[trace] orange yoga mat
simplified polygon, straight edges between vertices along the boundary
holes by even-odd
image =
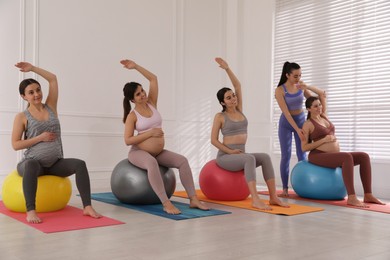
[[[300,200],[305,201],[315,202],[315,203],[339,206],[357,209],[372,211],[390,214],[390,204],[383,205],[368,203],[366,204],[370,207],[368,208],[363,208],[347,205],[347,201],[346,199],[340,200],[321,200],[309,199],[298,196],[294,191],[289,191],[289,195],[288,199]],[[260,191],[259,194],[268,195],[268,191]],[[282,192],[281,190],[276,192],[279,194],[279,197]]]
[[[68,205],[63,209],[58,211],[42,213],[38,213],[39,217],[44,221],[42,223],[36,224],[28,223],[26,220],[26,213],[13,212],[6,209],[2,201],[0,201],[0,213],[10,217],[16,220],[32,227],[45,233],[50,233],[67,231],[84,229],[89,228],[102,227],[114,225],[124,224],[125,223],[111,218],[104,217],[97,219],[92,218],[88,216],[83,216],[83,212],[81,209],[73,207]]]
[[[240,201],[220,201],[208,199],[200,190],[196,190],[198,198],[202,201],[219,204],[234,207],[251,210],[263,212],[273,214],[290,216],[314,212],[323,211],[323,208],[315,207],[305,206],[294,204],[288,204],[291,206],[288,208],[277,206],[272,206],[272,211],[266,210],[262,210],[251,207],[251,200],[250,198]],[[187,195],[185,191],[177,191],[172,195],[179,197],[187,198]],[[263,201],[268,205],[268,201]]]

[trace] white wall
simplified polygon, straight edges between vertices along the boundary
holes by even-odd
[[[163,116],[167,148],[189,157],[196,182],[201,168],[208,160],[215,158],[216,151],[210,144],[209,138],[212,119],[220,109],[215,94],[219,88],[231,85],[225,74],[212,59],[217,56],[225,57],[242,82],[244,94],[244,109],[250,123],[247,151],[263,151],[271,154],[272,132],[271,110],[273,99],[272,72],[272,37],[274,0],[117,0],[113,1],[97,0],[0,0],[0,32],[3,36],[0,42],[0,69],[2,78],[0,101],[0,183],[14,167],[22,155],[12,150],[10,142],[13,118],[18,111],[23,111],[25,104],[19,100],[17,88],[21,78],[35,76],[19,74],[13,66],[18,60],[26,60],[56,73],[60,83],[60,95],[59,110],[62,127],[65,156],[85,159],[89,168],[93,189],[110,189],[110,174],[116,163],[127,157],[128,148],[123,144],[122,103],[122,87],[127,81],[134,80],[146,85],[146,81],[136,73],[122,69],[119,60],[123,58],[131,58],[158,75],[160,87],[159,109]],[[390,197],[390,185],[386,185],[388,179],[384,175],[382,180],[374,179],[374,189],[385,191],[382,197]],[[279,185],[279,156],[273,156],[276,177]],[[258,182],[264,183],[259,169]],[[382,166],[373,165],[374,170]]]

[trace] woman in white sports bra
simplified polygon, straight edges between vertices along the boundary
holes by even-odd
[[[190,207],[205,210],[209,209],[206,205],[199,201],[196,195],[192,173],[187,159],[182,155],[164,149],[164,133],[162,129],[162,120],[161,116],[157,110],[158,88],[158,83],[157,76],[133,61],[127,59],[120,61],[124,68],[137,71],[149,81],[149,91],[148,96],[140,83],[132,82],[126,83],[123,89],[124,99],[123,103],[124,111],[123,121],[125,124],[124,138],[126,145],[132,145],[128,155],[128,160],[134,165],[140,168],[147,170],[148,179],[153,189],[163,205],[163,210],[169,214],[181,214],[180,210],[173,205],[167,196],[159,168],[160,165],[170,168],[177,168],[179,171],[180,179],[187,193],[190,200]],[[130,102],[136,105],[132,111]]]

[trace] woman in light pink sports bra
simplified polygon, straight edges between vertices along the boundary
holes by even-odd
[[[155,75],[141,66],[130,60],[123,60],[119,62],[126,68],[131,70],[135,70],[142,74],[150,83],[148,96],[140,83],[132,82],[126,83],[123,89],[124,97],[123,105],[124,109],[124,114],[123,121],[125,124],[125,131],[124,135],[125,143],[132,146],[129,152],[128,157],[129,162],[138,167],[147,170],[148,179],[153,189],[163,205],[163,210],[169,214],[181,214],[180,210],[174,206],[167,196],[162,178],[160,174],[159,165],[171,168],[177,168],[179,171],[180,179],[187,193],[190,200],[190,207],[205,210],[209,209],[206,205],[199,201],[196,195],[192,173],[187,159],[181,155],[164,149],[164,133],[162,129],[162,120],[161,116],[157,110],[158,88],[158,81]],[[136,105],[132,111],[130,102]]]

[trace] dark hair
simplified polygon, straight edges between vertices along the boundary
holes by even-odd
[[[39,85],[40,86],[41,86],[39,82],[37,80],[30,78],[26,79],[24,79],[24,80],[20,82],[19,87],[19,91],[20,95],[25,95],[25,90],[29,85],[34,84],[34,83]]]
[[[283,67],[279,83],[278,83],[277,87],[283,84],[287,81],[287,77],[286,74],[290,74],[294,70],[300,69],[300,66],[296,63],[291,63],[287,61],[286,61],[283,66]]]
[[[219,102],[222,106],[223,107],[222,112],[226,111],[226,106],[222,104],[224,101],[224,96],[226,92],[231,91],[233,91],[229,88],[225,87],[223,88],[221,88],[217,93],[217,98]]]
[[[305,104],[306,109],[312,108],[311,107],[314,101],[319,100],[319,98],[315,96],[310,96],[310,97],[306,99]],[[311,115],[309,111],[308,112],[307,116],[307,120],[309,119]]]
[[[126,121],[126,119],[131,110],[131,106],[130,101],[133,100],[134,96],[135,93],[139,85],[140,86],[142,85],[136,82],[128,82],[130,83],[126,83],[123,89],[124,98],[123,102],[124,114],[123,119],[123,123],[127,122]]]

